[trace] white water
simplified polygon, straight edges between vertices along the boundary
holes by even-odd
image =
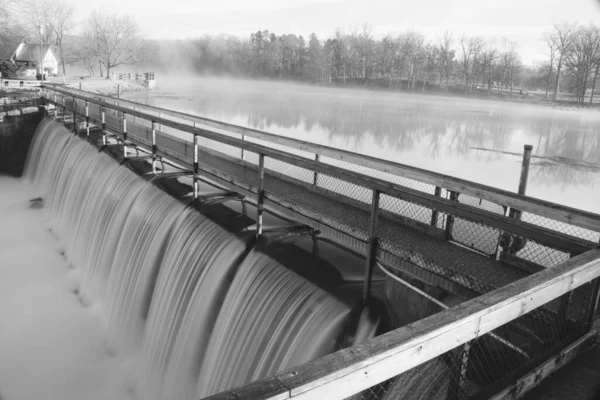
[[[3,247],[20,244],[20,260],[13,261],[8,251],[9,268],[0,263],[1,282],[14,280],[26,289],[10,292],[0,306],[0,318],[5,317],[10,328],[2,332],[10,346],[0,343],[0,392],[9,399],[42,398],[79,399],[84,398],[193,399],[257,379],[332,352],[349,308],[325,292],[267,257],[253,251],[242,261],[247,246],[234,236],[149,184],[52,121],[43,121],[34,140],[23,179],[31,185],[27,195],[20,194],[0,209],[4,214],[16,207],[31,219],[30,229],[14,241],[7,239],[15,229],[4,230]],[[27,198],[43,196],[45,211],[26,209]],[[39,239],[43,245],[43,259],[28,257],[29,247],[37,249]],[[40,227],[43,214],[56,237]],[[4,374],[15,363],[24,380],[11,373]],[[18,219],[2,215],[12,229]],[[36,284],[38,279],[47,279],[54,282],[48,286]],[[54,371],[50,366],[64,362],[67,367]],[[59,255],[65,249],[66,260]]]

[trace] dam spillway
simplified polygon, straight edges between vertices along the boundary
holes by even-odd
[[[114,115],[107,126],[90,134],[76,119],[93,113],[74,104],[73,117],[63,111],[62,121],[98,146],[91,146],[48,120],[41,123],[25,174],[39,188],[54,231],[64,238],[66,255],[75,268],[81,268],[80,298],[85,305],[100,302],[116,352],[138,352],[144,360],[144,372],[139,380],[142,393],[149,398],[168,398],[173,393],[186,398],[209,395],[265,377],[275,391],[293,393],[291,379],[282,370],[332,352],[354,304],[343,299],[361,297],[360,290],[349,295],[327,283],[306,280],[325,272],[310,273],[296,267],[294,273],[269,258],[282,259],[276,245],[252,250],[259,219],[251,218],[236,236],[222,228],[214,211],[203,216],[185,206],[193,199],[185,194],[194,187],[189,173],[154,169],[157,153],[185,163],[185,154],[193,154],[195,146],[172,140],[176,135],[156,139],[155,121],[145,128],[135,114],[125,116],[129,144],[114,141],[114,132],[124,127]],[[428,199],[408,190],[404,195],[375,181],[381,198],[372,200],[356,187],[371,184],[368,175],[341,174],[348,184],[330,178],[332,172],[305,171],[298,175],[300,183],[312,180],[321,199],[327,194],[339,206],[325,209],[328,221],[304,210],[322,204],[316,196],[305,202],[307,185],[294,182],[293,198],[286,191],[291,187],[281,164],[267,159],[263,161],[265,198],[272,203],[279,195],[279,211],[286,209],[301,222],[338,228],[333,240],[359,240],[375,233],[380,240],[356,242],[355,251],[365,253],[365,243],[376,251],[376,261],[395,268],[394,273],[441,301],[472,299],[474,291],[485,293],[540,270],[544,263],[559,266],[566,249],[574,255],[584,252],[588,242],[565,237],[563,242],[543,228],[536,232],[525,222],[516,224],[518,233],[531,232],[533,239],[520,252],[520,268],[515,268],[516,254],[495,254],[495,261],[478,253],[449,247],[435,228],[451,229],[457,242],[475,225],[464,218],[465,210],[458,205],[456,218],[443,201],[437,209],[412,222],[400,216],[406,208],[390,202],[390,195],[403,200]],[[566,299],[549,303],[483,337],[409,371],[394,380],[378,382],[372,398],[407,398],[408,393],[442,393],[450,399],[493,393],[518,375],[510,371],[520,364],[532,369],[543,355],[560,351],[563,345],[585,335],[593,284],[586,284]],[[247,181],[246,195],[260,193],[259,157],[238,169],[215,158],[214,145],[208,145],[212,152],[200,151],[203,173],[212,164],[210,179],[230,182],[234,188]],[[396,301],[419,304],[388,281],[384,302],[397,327],[415,321],[415,315],[400,315]],[[106,151],[162,188],[161,174],[182,192],[177,201],[100,152],[104,132],[112,132]],[[371,229],[359,213],[380,202],[382,207],[378,224]],[[252,201],[228,204],[243,218],[258,212],[261,207]],[[160,144],[150,152],[138,153],[134,143],[145,129],[145,137]],[[478,226],[479,242],[470,242],[476,250],[489,246],[490,230]],[[257,295],[270,289],[280,289],[268,296],[275,302],[269,306]],[[262,309],[268,315],[269,310],[279,310],[266,319],[274,324],[257,324]],[[441,310],[425,306],[419,308],[423,318]],[[428,242],[448,252],[427,254]],[[492,220],[490,213],[478,212],[479,223]],[[472,273],[471,263],[494,274]],[[345,357],[364,354],[353,345]],[[557,327],[544,333],[542,326],[550,320]],[[269,332],[282,335],[291,342],[284,344]],[[394,264],[394,255],[413,264]],[[308,340],[318,333],[328,337],[320,341]],[[500,267],[498,255],[513,263]],[[247,148],[243,160],[252,160],[252,151]],[[407,208],[411,212],[432,202],[424,203]],[[244,388],[231,392],[243,399]],[[499,225],[510,231],[501,217],[496,218]],[[424,263],[430,270],[414,274]],[[410,226],[408,236],[395,233],[407,230],[401,226]],[[370,297],[382,293],[380,288],[369,292]],[[203,376],[202,369],[220,371]],[[252,344],[263,343],[250,355]],[[292,337],[285,329],[302,332]],[[431,379],[443,381],[440,385],[430,385]],[[348,216],[338,217],[334,210],[340,210]],[[232,149],[216,147],[227,155]],[[281,281],[289,281],[290,289],[286,290]],[[491,210],[494,204],[479,202]],[[296,370],[289,376],[305,376]],[[368,284],[381,282],[381,275]],[[240,311],[248,302],[254,306]],[[276,308],[285,303],[293,308]],[[435,277],[438,289],[431,287]],[[423,221],[433,222],[427,229]],[[319,245],[311,250],[318,255]],[[269,228],[261,236],[268,238]]]

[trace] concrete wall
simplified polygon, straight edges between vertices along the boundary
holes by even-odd
[[[30,144],[34,133],[38,125],[42,118],[42,114],[37,112],[14,116],[6,115],[0,118],[0,174],[8,174],[19,178],[22,174]]]

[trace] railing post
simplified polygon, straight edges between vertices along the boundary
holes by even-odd
[[[367,304],[370,296],[373,270],[376,263],[377,235],[377,228],[380,197],[380,193],[378,189],[373,189],[372,196],[371,219],[369,229],[369,243],[367,253],[365,269],[365,277],[362,300],[364,305]]]
[[[432,209],[431,226],[437,227],[437,223],[439,216],[439,211],[434,209],[433,211]],[[434,195],[437,197],[440,197],[442,188],[440,187],[435,187]]]
[[[53,93],[54,101],[54,115],[53,115],[55,120],[57,120],[57,116],[58,112],[57,113],[58,107],[56,92]]]
[[[241,160],[244,160],[244,147],[241,147]],[[241,135],[241,140],[244,141],[245,139],[245,135]]]
[[[524,145],[524,150],[521,171],[518,189],[518,194],[525,195],[528,181],[528,177],[533,147],[532,145]],[[512,218],[521,219],[522,211],[511,208],[509,216]]]
[[[62,98],[63,117],[63,124],[66,124],[66,97],[63,93]]]
[[[127,159],[127,122],[126,115],[128,115],[124,112],[122,112],[122,121],[123,141],[123,157]]]
[[[313,185],[316,186],[317,186],[318,180],[318,172],[316,171],[314,171],[313,181]],[[315,158],[314,158],[316,162],[320,162],[320,156],[319,154],[315,154]]]
[[[258,240],[262,234],[263,226],[263,218],[264,198],[265,194],[264,189],[264,163],[265,155],[260,152],[258,163],[258,179],[259,177],[258,185],[257,202],[256,239]]]
[[[90,130],[90,125],[89,120],[90,122],[89,111],[89,103],[86,99],[85,104],[85,108],[86,126],[86,136],[90,137],[89,136]]]
[[[152,170],[152,174],[156,176],[156,164],[157,155],[156,134],[156,122],[152,120]]]
[[[589,306],[589,311],[587,317],[586,325],[586,330],[591,330],[593,325],[598,306],[598,302],[600,301],[600,278],[596,278],[593,282],[593,288],[592,293],[590,299],[591,304]]]
[[[117,99],[120,99],[121,93],[121,86],[120,84],[116,85],[118,86],[117,89],[118,89],[117,92]]]
[[[447,398],[450,400],[456,400],[461,398],[460,391],[464,384],[466,377],[470,354],[471,342],[466,342],[460,349],[456,357],[456,362],[453,366],[454,373],[451,373],[450,382],[448,386],[448,394]]]
[[[194,203],[196,203],[199,195],[199,154],[198,156],[199,148],[199,140],[198,135],[194,134],[194,150],[193,173],[193,197]]]
[[[455,218],[454,215],[448,214],[446,218],[446,223],[445,232],[446,240],[452,240],[452,232]],[[450,200],[453,201],[457,201],[458,199],[459,193],[454,191],[449,191],[450,195]]]
[[[72,97],[73,113],[73,131],[76,136],[78,133],[77,125],[76,112],[76,102],[75,97]]]
[[[106,124],[105,107],[103,106],[101,106],[101,123],[102,135],[102,139],[103,145],[106,145],[107,143],[106,132]]]

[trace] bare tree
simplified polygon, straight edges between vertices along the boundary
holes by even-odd
[[[445,31],[441,38],[439,38],[436,46],[437,56],[437,67],[440,78],[440,87],[447,85],[450,75],[454,58],[455,52],[452,48],[453,44],[453,34],[449,31]]]
[[[557,68],[557,73],[553,97],[553,101],[557,101],[557,94],[559,89],[560,75],[563,61],[568,54],[573,41],[573,36],[575,29],[574,25],[562,22],[564,23],[554,25],[554,31],[552,35],[554,36],[556,43],[557,49],[559,56]]]
[[[63,72],[63,77],[67,76],[66,69],[65,54],[64,41],[65,35],[69,33],[73,28],[75,24],[74,21],[74,7],[71,5],[59,0],[51,3],[52,4],[50,18],[50,25],[49,27],[53,32],[55,39],[55,44],[58,50]]]
[[[547,99],[551,84],[552,72],[555,61],[558,51],[558,45],[556,36],[552,33],[547,33],[543,35],[543,39],[546,43],[548,47],[549,55],[549,68],[547,81],[546,88],[545,98]]]
[[[106,79],[110,78],[111,69],[121,65],[130,65],[139,62],[143,56],[147,48],[147,41],[142,35],[137,24],[134,19],[126,15],[122,16],[114,14],[106,14],[100,11],[94,11],[90,17],[89,26],[93,43],[91,50],[95,55],[99,62],[100,68],[104,67],[106,70]]]
[[[476,72],[476,68],[477,58],[479,57],[483,43],[483,40],[479,37],[468,37],[463,34],[459,40],[460,62],[465,81],[465,94],[469,93],[470,82],[471,75]]]

